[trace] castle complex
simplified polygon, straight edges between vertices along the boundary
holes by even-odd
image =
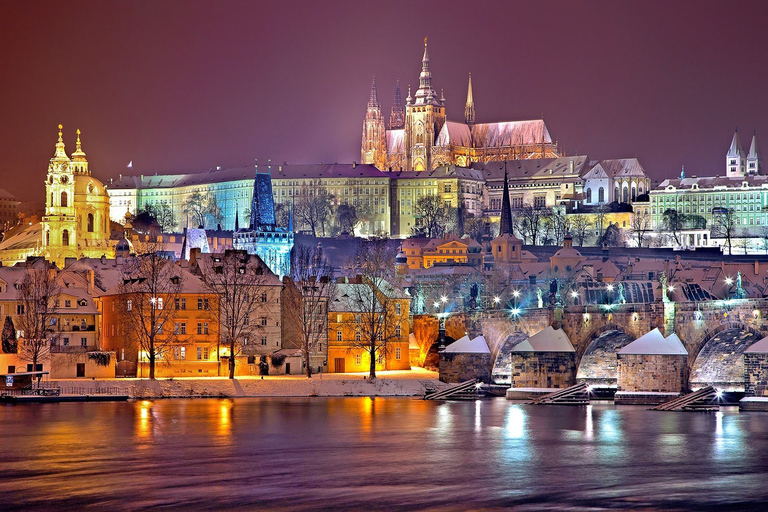
[[[403,106],[398,82],[390,117],[389,129],[385,129],[381,106],[379,103],[375,77],[372,84],[363,127],[361,155],[362,163],[375,165],[379,170],[405,170],[422,171],[452,164],[463,167],[470,167],[472,163],[509,160],[522,160],[536,158],[555,158],[560,156],[543,120],[484,123],[476,123],[471,74],[470,74],[463,122],[446,121],[446,102],[441,92],[439,98],[432,84],[432,75],[429,68],[429,59],[426,38],[418,89],[412,98],[410,88]]]

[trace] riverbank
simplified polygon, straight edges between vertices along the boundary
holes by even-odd
[[[211,397],[295,397],[394,396],[422,396],[427,388],[442,389],[447,385],[439,382],[437,373],[418,368],[408,371],[381,371],[373,382],[365,378],[368,374],[317,374],[309,379],[303,376],[239,377],[233,380],[217,377],[160,379],[153,381],[146,379],[56,380],[63,393],[82,394],[93,394],[106,393],[127,395],[132,398],[188,398]]]

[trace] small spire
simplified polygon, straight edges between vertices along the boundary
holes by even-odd
[[[76,145],[76,149],[72,155],[73,160],[84,161],[86,154],[83,152],[80,137],[81,132],[78,128],[76,131],[77,136]]]
[[[469,74],[468,90],[466,103],[465,108],[465,123],[472,126],[475,122],[475,109],[473,99],[472,81],[471,72]]]
[[[373,75],[372,83],[371,88],[368,105],[368,108],[379,108],[380,106],[378,102],[377,95],[377,91],[375,79],[375,75]]]
[[[441,103],[445,103],[444,91],[441,87],[441,97],[440,99]]]
[[[61,162],[69,160],[65,150],[65,145],[63,141],[63,136],[62,132],[63,128],[62,124],[58,124],[58,140],[55,146],[55,154],[53,160],[59,161]]]
[[[507,162],[504,160],[504,179],[502,203],[500,226],[500,235],[507,234],[513,234],[512,223],[512,217],[510,200],[509,195],[508,177],[507,170]]]
[[[406,103],[409,104],[410,104],[412,100],[411,91],[411,86],[409,83],[408,88],[408,94],[406,98]]]
[[[681,181],[683,179],[685,179],[685,167],[683,164],[682,167],[680,177]]]

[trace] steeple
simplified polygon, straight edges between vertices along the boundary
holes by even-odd
[[[55,154],[52,161],[59,161],[57,162],[69,161],[68,157],[65,150],[65,145],[63,141],[62,131],[63,127],[60,123],[58,126],[58,140],[55,146]]]
[[[405,122],[405,109],[402,102],[400,86],[398,78],[396,85],[395,95],[393,104],[391,108],[390,119],[390,129],[400,129],[404,128]]]
[[[380,108],[377,97],[377,91],[375,79],[375,74],[373,77],[370,94],[368,105],[368,109],[375,108]]]
[[[82,149],[80,137],[81,132],[78,128],[76,132],[77,133],[76,150],[72,154],[72,169],[75,174],[84,175],[90,175],[88,168],[88,164],[85,153]]]
[[[475,122],[475,109],[473,99],[472,83],[471,72],[469,75],[468,90],[466,103],[465,110],[465,124],[472,126]]]
[[[753,132],[753,135],[749,152],[746,159],[747,163],[747,173],[751,175],[755,175],[760,173],[761,169],[761,160],[759,151],[757,147],[756,140],[756,132]]]
[[[726,177],[743,177],[745,174],[745,170],[746,158],[738,136],[738,129],[736,129],[728,152],[726,156]]]
[[[432,83],[432,76],[429,67],[429,59],[427,45],[427,39],[425,36],[424,43],[424,52],[422,60],[422,69],[419,80],[419,88],[416,92],[415,97],[415,104],[432,104],[440,106],[436,92],[433,88]]]
[[[505,160],[504,165],[504,180],[502,202],[500,226],[500,235],[509,234],[513,234],[512,229],[512,220],[511,207],[509,195],[508,177],[507,170],[507,163]]]

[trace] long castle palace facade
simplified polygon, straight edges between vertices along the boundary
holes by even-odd
[[[471,78],[470,74],[463,122],[446,121],[446,101],[442,94],[438,96],[432,85],[432,75],[429,68],[429,59],[426,38],[418,89],[412,98],[410,89],[403,105],[398,81],[389,122],[389,129],[385,129],[384,118],[378,99],[375,77],[372,84],[363,126],[361,156],[362,163],[375,165],[380,170],[405,170],[422,171],[448,165],[470,167],[472,163],[485,163],[491,161],[520,160],[536,158],[556,158],[561,156],[542,119],[522,121],[487,123],[476,123]]]

